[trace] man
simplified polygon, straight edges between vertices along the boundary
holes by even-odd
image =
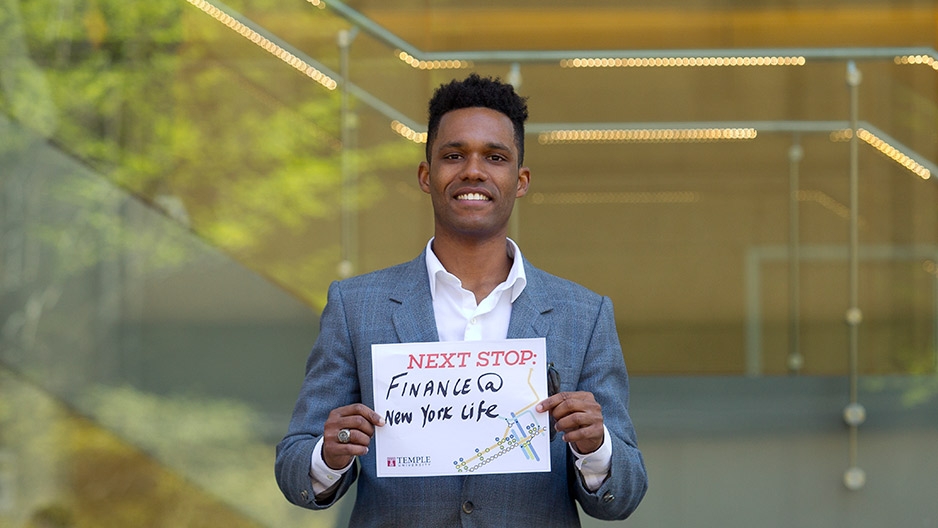
[[[524,260],[517,245],[506,236],[514,201],[526,194],[532,174],[523,164],[526,103],[508,84],[474,75],[439,87],[430,102],[426,161],[418,166],[419,187],[431,197],[434,214],[434,235],[423,254],[411,262],[332,284],[321,320],[321,332],[308,359],[306,375],[288,432],[277,448],[276,477],[288,501],[311,509],[331,507],[358,478],[358,492],[350,523],[351,527],[500,526],[579,527],[576,500],[591,517],[622,520],[636,508],[647,487],[645,468],[628,411],[628,379],[615,327],[611,301],[573,283],[545,273]],[[545,337],[548,358],[559,374],[561,391],[538,404],[537,411],[550,412],[559,433],[551,443],[551,472],[432,477],[376,478],[376,459],[369,447],[376,428],[384,425],[383,418],[373,411],[371,344]]]

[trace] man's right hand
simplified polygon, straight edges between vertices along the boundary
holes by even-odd
[[[385,425],[384,419],[377,413],[363,404],[359,403],[334,409],[329,415],[324,426],[322,456],[325,463],[334,470],[339,470],[348,466],[355,456],[361,456],[368,453],[368,447],[374,434],[375,428]],[[348,443],[340,443],[339,438],[339,432],[346,428],[349,432]]]

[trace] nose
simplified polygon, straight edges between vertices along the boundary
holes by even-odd
[[[471,155],[467,157],[465,165],[461,175],[463,180],[468,180],[483,181],[488,179],[487,173],[485,169],[485,161],[483,157],[479,155]]]

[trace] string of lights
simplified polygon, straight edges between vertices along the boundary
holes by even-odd
[[[806,58],[802,56],[732,56],[728,57],[715,56],[711,57],[669,57],[647,58],[577,58],[560,60],[561,68],[601,68],[624,67],[723,67],[752,66],[802,66],[806,64]]]
[[[645,143],[732,141],[756,139],[758,133],[755,128],[664,128],[660,129],[625,129],[555,130],[538,133],[538,140],[542,145],[585,142],[606,143],[640,142]],[[560,59],[561,68],[666,67],[804,66],[807,60],[803,55],[781,56],[748,56],[622,57]],[[338,82],[315,66],[207,0],[186,0],[192,5],[329,90],[336,90]],[[931,171],[890,143],[865,129],[859,128],[857,134],[860,139],[923,179],[931,178]],[[401,49],[395,49],[396,56],[411,67],[423,70],[450,69],[474,68],[474,61],[461,59],[443,59],[425,60]],[[926,65],[938,71],[938,60],[927,54],[908,54],[893,57],[896,64],[911,65]],[[425,143],[428,136],[396,119],[391,122],[392,131],[415,143]],[[831,132],[832,141],[849,140],[852,133],[849,129]],[[324,0],[306,0],[309,4],[319,9],[326,8]]]
[[[473,68],[475,64],[471,61],[459,60],[431,60],[433,61],[420,60],[406,52],[401,50],[395,50],[399,59],[416,69],[426,70],[447,69],[462,69]]]
[[[541,144],[579,143],[584,142],[611,143],[635,142],[648,143],[683,142],[705,142],[723,140],[741,140],[756,139],[757,133],[755,128],[700,128],[680,129],[666,128],[664,129],[634,129],[590,130],[556,130],[539,134],[538,139]]]
[[[391,123],[391,128],[397,133],[406,139],[407,139],[416,143],[426,143],[427,139],[427,132],[418,132],[397,120],[393,120]]]
[[[931,56],[922,54],[920,55],[907,55],[895,57],[894,61],[896,64],[911,65],[926,65],[938,71],[938,60]]]
[[[338,82],[305,60],[292,53],[213,4],[205,0],[186,0],[192,5],[215,19],[271,54],[323,86],[330,90],[336,90]],[[320,0],[308,0],[314,6]]]
[[[857,133],[858,138],[868,144],[921,178],[927,181],[931,176],[931,171],[927,168],[913,159],[891,144],[869,131],[863,128],[858,128]],[[849,141],[852,137],[853,133],[851,129],[833,131],[830,135],[831,140],[837,142]]]

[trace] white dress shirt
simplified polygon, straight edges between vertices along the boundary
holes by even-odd
[[[426,262],[435,319],[440,341],[505,340],[507,336],[512,304],[522,292],[526,284],[526,279],[521,252],[514,240],[507,239],[507,254],[513,261],[507,279],[493,289],[491,293],[480,302],[476,303],[475,294],[463,288],[460,279],[446,270],[432,250],[433,238],[426,247]],[[611,463],[612,447],[605,439],[598,451],[585,455],[580,454],[570,445],[571,452],[576,456],[575,464],[581,475],[586,488],[595,491],[607,477]],[[314,492],[318,497],[337,484],[340,478],[352,465],[337,471],[326,466],[321,454],[323,439],[319,439],[312,455],[310,474]],[[604,425],[605,437],[609,434]]]
[[[507,336],[512,304],[522,292],[526,284],[526,278],[520,251],[514,242],[508,238],[507,253],[513,262],[506,280],[494,288],[489,295],[477,304],[474,293],[463,288],[460,279],[446,270],[433,252],[431,239],[427,246],[426,260],[434,313],[440,341],[504,340]]]

